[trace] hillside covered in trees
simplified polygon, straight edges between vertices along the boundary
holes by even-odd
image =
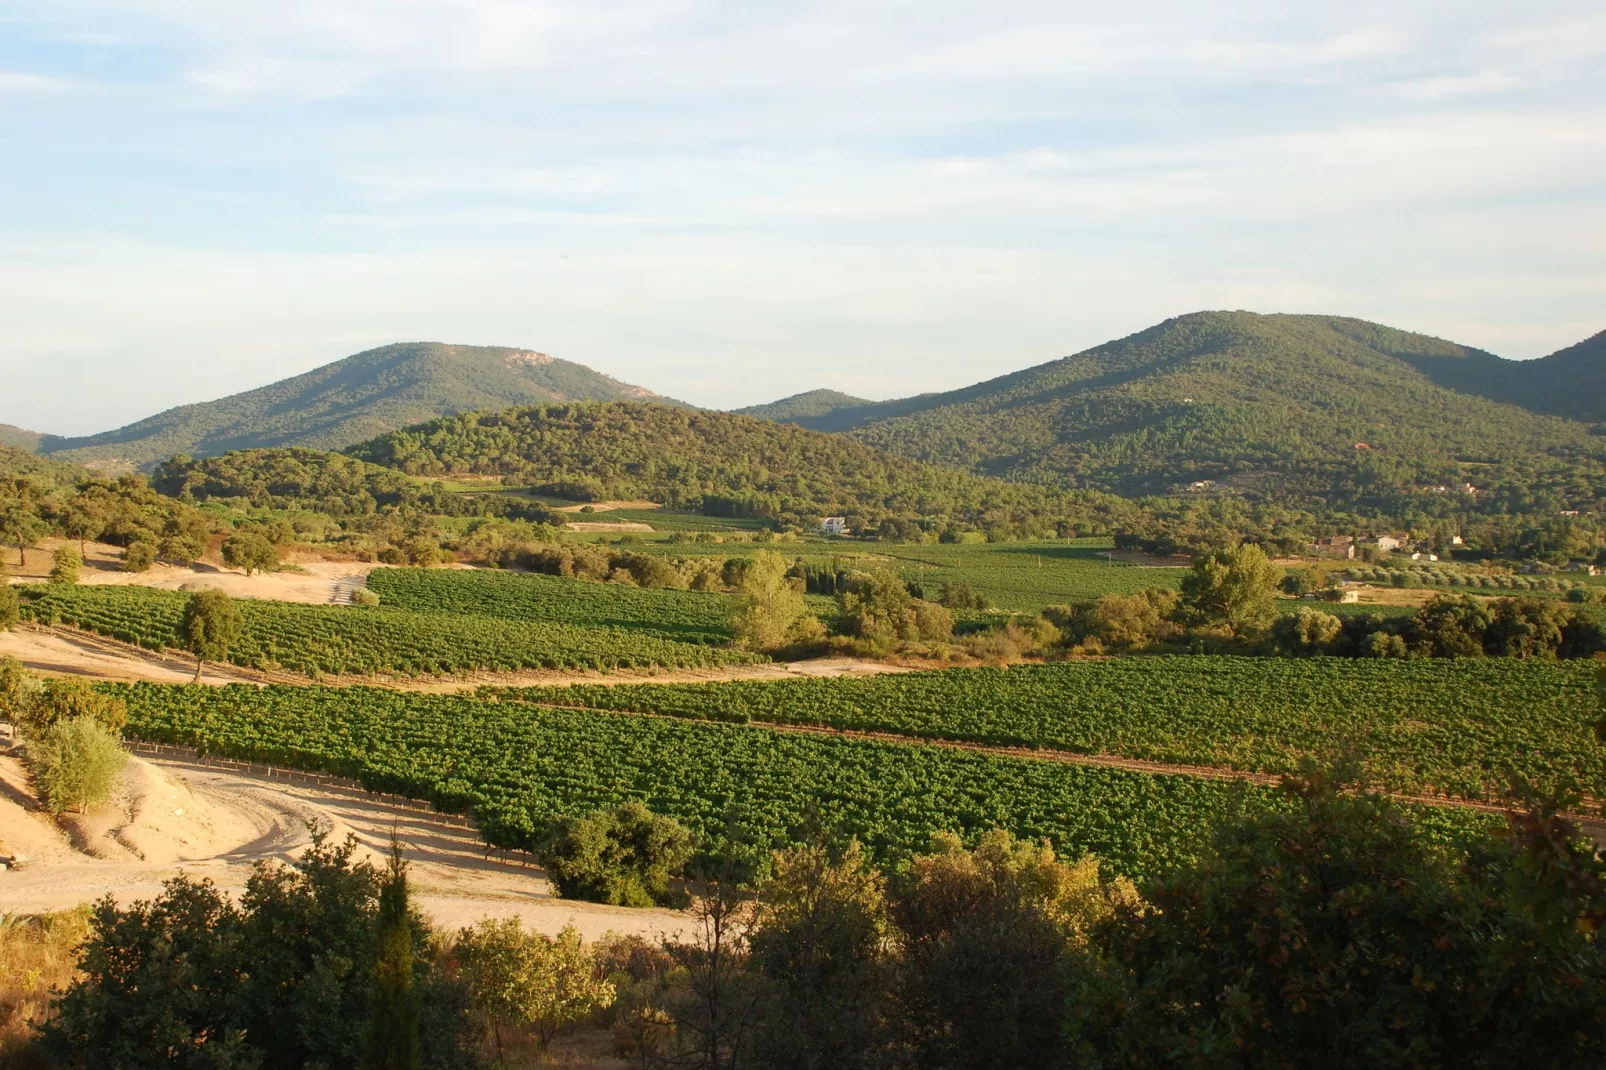
[[[210,402],[174,408],[117,430],[82,438],[44,437],[37,449],[100,468],[147,468],[177,454],[208,456],[241,449],[290,445],[333,450],[418,421],[469,410],[559,400],[657,398],[651,391],[615,380],[584,366],[526,350],[424,342],[391,345],[366,351],[278,383]]]
[[[640,498],[713,515],[766,517],[810,527],[820,515],[848,515],[858,530],[886,521],[922,518],[941,529],[953,524],[1005,533],[1054,533],[1062,528],[1112,530],[1138,511],[1135,505],[1106,494],[1009,483],[889,455],[848,438],[738,415],[655,404],[613,403],[539,405],[447,417],[379,437],[346,451],[356,458],[418,476],[487,475],[510,477],[570,499]]]
[[[777,401],[733,410],[737,414],[784,422],[800,422],[806,418],[819,417],[875,404],[874,402],[831,389],[816,389],[787,397]]]
[[[846,432],[871,446],[929,463],[959,466],[992,476],[1135,495],[1180,492],[1234,493],[1301,507],[1406,513],[1430,496],[1461,497],[1460,506],[1486,512],[1540,512],[1591,506],[1606,495],[1606,441],[1583,422],[1546,413],[1606,420],[1606,408],[1590,399],[1606,396],[1606,341],[1599,337],[1539,361],[1512,362],[1442,340],[1339,317],[1207,312],[1183,316],[1089,351],[955,391],[792,418],[808,428]]]

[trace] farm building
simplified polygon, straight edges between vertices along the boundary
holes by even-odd
[[[845,517],[824,517],[820,523],[820,529],[824,534],[833,535],[844,535],[848,533]]]
[[[1349,560],[1355,558],[1355,539],[1351,536],[1332,536],[1334,537],[1317,539],[1312,545],[1312,552],[1314,556],[1323,557],[1334,557]]]

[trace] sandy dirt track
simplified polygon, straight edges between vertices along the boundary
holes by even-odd
[[[454,929],[487,917],[515,917],[550,935],[572,921],[589,941],[610,931],[651,937],[681,932],[686,918],[672,911],[624,909],[557,899],[538,868],[487,855],[474,829],[458,820],[372,796],[357,789],[254,777],[164,758],[133,758],[114,802],[91,816],[54,821],[38,809],[18,760],[0,756],[0,835],[4,853],[27,856],[21,867],[0,873],[0,912],[34,913],[66,908],[110,894],[122,904],[160,894],[161,883],[182,871],[238,893],[259,861],[291,861],[311,843],[308,822],[316,822],[338,840],[355,834],[362,855],[380,864],[394,827],[404,845],[420,910],[440,927]]]

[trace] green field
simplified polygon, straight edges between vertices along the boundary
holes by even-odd
[[[263,669],[279,668],[308,675],[409,675],[450,674],[476,670],[565,669],[606,669],[699,666],[755,661],[754,655],[639,631],[393,608],[302,605],[253,600],[237,600],[245,629],[229,655],[233,663]],[[137,587],[44,585],[24,589],[23,615],[30,620],[71,625],[155,650],[182,646],[178,632],[187,594]]]
[[[502,693],[526,701],[737,722],[754,721],[885,731],[921,737],[1029,746],[1276,773],[1296,771],[1303,757],[1357,756],[1373,782],[1399,791],[1434,791],[1477,800],[1500,798],[1511,769],[1546,787],[1574,782],[1593,798],[1606,798],[1606,751],[1592,733],[1599,711],[1593,692],[1593,663],[1480,660],[1286,659],[1197,655],[937,671],[863,678],[518,689]]]
[[[1288,804],[1278,793],[1241,784],[991,756],[917,744],[890,744],[794,734],[743,726],[537,708],[525,704],[361,689],[274,687],[195,688],[140,684],[106,685],[129,701],[129,733],[137,738],[195,746],[211,752],[355,776],[370,788],[430,800],[441,809],[474,813],[490,843],[524,849],[536,844],[551,820],[634,799],[695,829],[705,850],[718,850],[726,815],[734,812],[769,845],[778,846],[799,838],[811,814],[864,842],[881,862],[927,849],[937,831],[956,830],[972,839],[992,827],[1050,840],[1067,858],[1095,852],[1116,871],[1144,878],[1197,856],[1212,825],[1235,814]],[[1486,817],[1444,810],[1424,813],[1435,834],[1448,835],[1489,823]]]
[[[526,622],[616,628],[688,642],[723,643],[731,638],[729,622],[735,599],[723,594],[666,589],[650,589],[537,574],[484,570],[389,568],[376,570],[368,577],[368,587],[380,595],[384,606],[421,612],[442,612]]]

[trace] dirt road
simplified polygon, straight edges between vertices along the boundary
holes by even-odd
[[[681,932],[686,918],[673,911],[624,909],[557,899],[539,869],[506,858],[488,857],[476,831],[461,820],[374,797],[358,789],[263,778],[206,768],[193,762],[154,758],[132,759],[114,803],[88,818],[55,821],[39,810],[18,761],[0,756],[0,837],[4,853],[26,856],[20,868],[0,872],[0,912],[34,913],[66,908],[110,894],[121,904],[158,895],[163,881],[183,871],[238,893],[259,861],[293,860],[310,844],[309,822],[327,829],[336,841],[354,834],[364,855],[379,863],[394,829],[404,845],[420,910],[439,926],[452,930],[486,917],[515,917],[552,935],[572,920],[589,941],[609,931],[652,937]]]

